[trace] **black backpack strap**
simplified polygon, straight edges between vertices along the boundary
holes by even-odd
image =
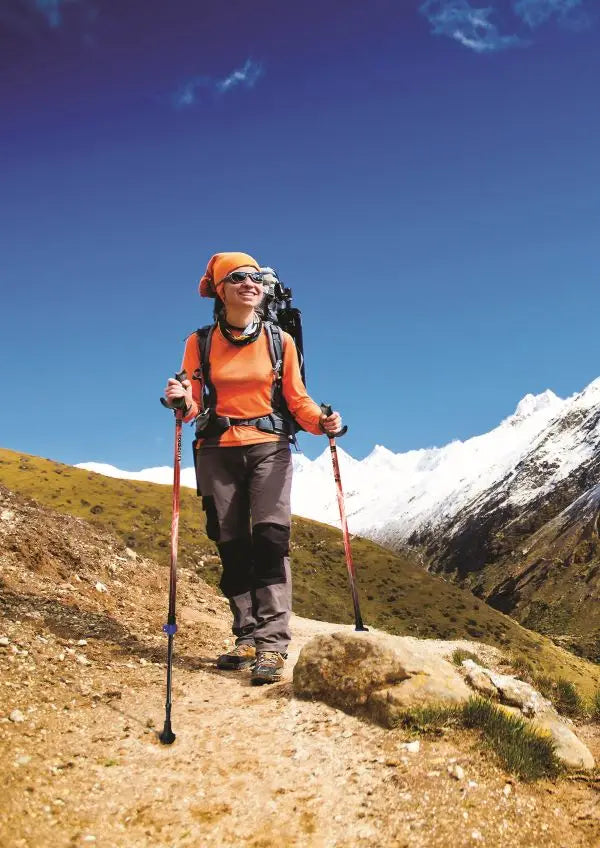
[[[199,354],[203,385],[202,398],[203,409],[216,407],[216,390],[210,378],[210,352],[213,334],[216,325],[212,324],[199,328],[196,332],[198,343]]]
[[[273,379],[271,395],[271,405],[274,410],[281,408],[282,398],[283,354],[283,336],[281,328],[277,325],[269,321],[264,322],[264,323],[273,370]]]
[[[283,330],[279,325],[272,322],[264,322],[273,369],[273,381],[271,395],[271,403],[273,411],[278,419],[281,419],[281,426],[283,430],[297,447],[297,443],[295,433],[302,428],[295,420],[289,410],[283,394],[283,367],[284,341]],[[262,429],[259,424],[257,429]]]

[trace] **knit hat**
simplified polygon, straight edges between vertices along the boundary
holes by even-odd
[[[223,291],[224,283],[221,281],[232,271],[243,266],[252,266],[259,272],[260,267],[256,260],[248,254],[239,252],[224,252],[213,255],[208,264],[205,273],[201,279],[199,285],[199,292],[202,297],[210,297],[214,298],[217,294],[223,301]]]

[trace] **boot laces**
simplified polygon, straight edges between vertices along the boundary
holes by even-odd
[[[258,662],[261,666],[274,667],[278,667],[282,658],[282,654],[278,652],[272,651],[266,651],[264,652],[260,652],[258,656]]]
[[[245,656],[248,652],[251,646],[247,644],[240,644],[230,651],[229,654],[231,656]]]

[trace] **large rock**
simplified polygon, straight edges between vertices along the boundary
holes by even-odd
[[[432,704],[452,705],[468,700],[471,692],[456,669],[428,646],[426,641],[374,633],[360,634],[344,631],[314,637],[304,646],[294,669],[294,688],[297,696],[318,699],[349,712],[365,712],[381,723],[391,726],[397,722],[401,712],[411,707]]]
[[[489,697],[496,698],[499,694],[497,689],[486,674],[484,669],[472,662],[470,667],[466,666],[466,661],[463,661],[463,664],[466,668],[466,680],[471,687],[484,696]]]
[[[553,738],[557,757],[568,767],[590,769],[594,767],[594,759],[588,749],[577,737],[566,720],[560,717],[549,701],[530,685],[512,676],[499,674],[466,659],[462,668],[466,681],[456,667],[441,656],[439,642],[372,632],[359,634],[349,631],[340,631],[315,637],[304,646],[294,669],[294,689],[298,696],[320,700],[351,713],[361,713],[388,727],[397,726],[406,711],[415,708],[433,706],[457,706],[467,701],[476,692],[492,698],[500,709],[525,719],[532,728]],[[447,654],[452,653],[452,643],[446,643]]]
[[[594,759],[590,751],[578,738],[565,719],[559,715],[549,700],[545,698],[529,684],[509,675],[498,674],[467,659],[462,664],[466,672],[466,679],[474,688],[483,693],[486,679],[493,686],[500,701],[498,707],[513,714],[531,718],[531,727],[539,732],[550,736],[554,744],[556,757],[569,768],[593,769],[595,765]]]
[[[547,712],[551,707],[551,703],[529,684],[510,675],[503,675],[481,666],[468,658],[461,663],[467,672],[467,680],[481,693],[483,688],[481,684],[486,677],[499,695],[503,703],[518,707],[525,716],[532,716]]]
[[[471,697],[471,692],[459,675],[455,673],[447,662],[448,670],[442,667],[434,674],[418,673],[398,685],[371,693],[367,702],[368,711],[375,720],[388,727],[396,726],[404,713],[411,708],[438,705],[450,706],[462,704]]]
[[[584,744],[567,725],[565,721],[557,713],[550,712],[537,716],[531,723],[536,730],[549,734],[555,746],[555,754],[567,767],[588,770],[595,768],[594,757]]]

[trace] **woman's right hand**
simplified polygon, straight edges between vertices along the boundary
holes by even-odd
[[[167,401],[172,408],[174,400],[181,397],[185,398],[186,404],[186,411],[192,408],[192,391],[191,382],[186,379],[181,382],[173,378],[169,378],[166,386],[164,390],[164,394]]]

